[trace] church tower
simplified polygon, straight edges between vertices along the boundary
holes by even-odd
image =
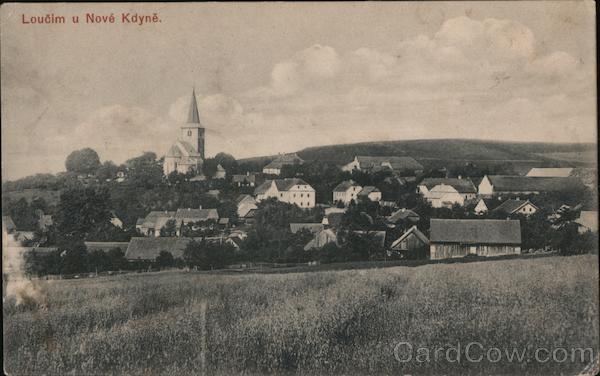
[[[192,145],[203,160],[205,157],[205,128],[200,124],[199,113],[195,94],[195,90],[193,90],[187,121],[181,128],[180,140]]]

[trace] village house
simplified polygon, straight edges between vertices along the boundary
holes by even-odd
[[[335,187],[333,191],[333,203],[340,202],[345,205],[349,205],[352,201],[358,202],[358,195],[363,188],[352,180],[342,182]]]
[[[142,221],[138,220],[136,223],[136,228],[142,235],[152,237],[161,237],[161,231],[167,224],[170,220],[174,222],[177,236],[181,236],[181,227],[189,223],[205,222],[211,220],[217,222],[219,219],[219,215],[217,209],[198,209],[187,208],[183,209],[179,209],[176,211],[151,211]]]
[[[237,207],[238,218],[242,219],[246,219],[249,213],[257,209],[257,203],[255,199],[251,196],[246,194],[241,194],[243,195],[238,196],[235,202]]]
[[[270,198],[274,198],[279,201],[296,205],[302,208],[315,208],[315,190],[308,183],[301,179],[297,178],[287,178],[285,179],[269,179],[256,188],[254,192],[257,202]]]
[[[337,234],[331,229],[325,229],[315,234],[315,237],[304,246],[304,250],[307,251],[313,249],[320,249],[329,244],[334,244],[338,245]]]
[[[477,196],[477,190],[472,181],[468,178],[464,178],[425,178],[417,185],[417,190],[432,206],[437,208],[457,204],[463,206],[467,201],[474,200]]]
[[[162,250],[171,253],[174,259],[182,259],[184,251],[187,245],[193,240],[189,238],[175,237],[157,237],[153,238],[143,237],[132,237],[125,252],[125,258],[129,261],[141,261],[154,262]]]
[[[257,183],[257,173],[252,173],[248,172],[245,174],[239,174],[233,175],[232,180],[233,184],[234,184],[238,187],[255,187]]]
[[[176,172],[184,174],[190,171],[200,171],[205,157],[205,129],[200,122],[195,93],[193,90],[187,121],[185,124],[180,127],[180,134],[176,142],[170,148],[166,154],[164,159],[163,168],[164,175],[168,176],[171,172]]]
[[[304,164],[304,160],[303,160],[295,153],[290,153],[288,154],[284,154],[280,155],[274,160],[266,165],[263,169],[263,173],[267,175],[280,175],[282,170],[283,166],[290,165],[300,165]]]
[[[429,240],[417,227],[413,225],[396,240],[391,245],[391,250],[399,253],[402,258],[419,259],[425,259],[429,257]]]
[[[477,215],[482,215],[488,212],[490,210],[489,209],[484,199],[480,199],[474,208],[474,213]]]
[[[573,171],[573,168],[531,168],[525,176],[532,177],[570,177]]]
[[[367,199],[371,201],[377,202],[381,201],[382,197],[382,193],[381,192],[377,187],[371,186],[366,186],[362,188],[362,189],[358,194],[358,198],[360,199],[367,200]]]
[[[576,177],[537,177],[519,176],[497,175],[485,175],[478,187],[479,194],[483,197],[536,194],[547,192],[568,192],[583,188],[582,182]]]
[[[440,259],[462,257],[470,255],[485,256],[493,256],[517,254],[521,254],[521,232],[519,220],[460,219],[430,219],[430,259]]]
[[[409,223],[412,224],[419,223],[420,217],[417,213],[412,210],[404,208],[402,208],[392,213],[388,218],[387,216],[386,221],[389,227],[395,227],[396,225]]]
[[[350,172],[356,170],[372,173],[380,171],[392,171],[402,176],[415,176],[421,174],[423,171],[423,166],[411,157],[387,156],[355,156],[351,162],[343,166],[341,170]]]
[[[528,216],[536,213],[540,209],[528,200],[508,199],[501,204],[493,210],[494,212],[503,213],[507,215],[520,214]]]

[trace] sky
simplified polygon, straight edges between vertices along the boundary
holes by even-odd
[[[441,138],[471,138],[495,140],[565,142],[596,142],[596,101],[595,8],[592,1],[537,2],[283,3],[28,4],[2,4],[0,15],[2,150],[2,180],[13,179],[36,173],[63,171],[66,156],[74,150],[91,146],[102,159],[120,163],[147,150],[162,156],[177,138],[180,124],[185,121],[192,89],[197,91],[201,122],[207,130],[206,147],[209,156],[224,150],[238,158],[294,151],[310,146],[369,141]],[[121,23],[121,13],[158,15],[160,22],[139,25]],[[67,16],[67,24],[23,24],[23,18],[50,14]],[[115,15],[116,23],[92,24],[84,22],[86,14]],[[68,20],[76,14],[83,19],[76,25]]]

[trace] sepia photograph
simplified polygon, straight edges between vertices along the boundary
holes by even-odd
[[[6,375],[593,375],[600,373],[596,3],[590,0],[563,1],[249,2],[118,3],[3,3],[0,7],[0,54],[2,233],[3,370]]]

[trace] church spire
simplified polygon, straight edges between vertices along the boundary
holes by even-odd
[[[199,114],[197,104],[195,93],[195,89],[193,89],[192,96],[188,118],[187,123],[198,124],[200,124]]]

